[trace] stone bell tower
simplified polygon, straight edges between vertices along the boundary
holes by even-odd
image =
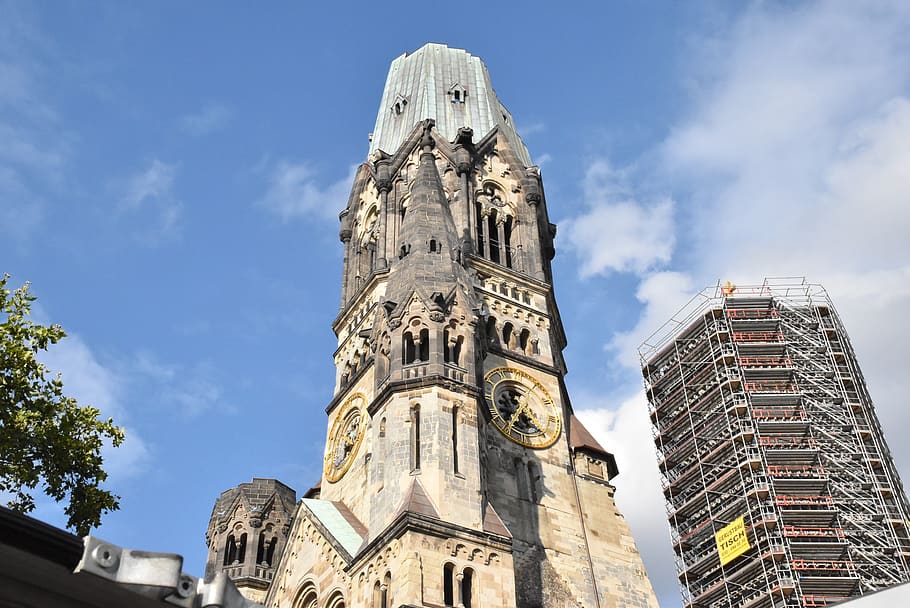
[[[573,607],[657,606],[657,602],[626,523],[615,507],[610,479],[617,474],[616,462],[576,418],[564,384],[566,340],[553,293],[551,263],[556,227],[549,222],[541,178],[504,107],[497,98],[483,62],[462,50],[432,43],[392,61],[366,162],[359,167],[346,208],[340,214],[344,258],[340,311],[333,325],[338,341],[334,398],[329,402],[324,469],[320,486],[300,501],[264,603],[276,607]]]

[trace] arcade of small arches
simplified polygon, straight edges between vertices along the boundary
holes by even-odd
[[[516,263],[516,249],[513,245],[513,233],[517,223],[514,210],[511,205],[505,203],[501,188],[498,184],[488,183],[476,198],[475,208],[476,244],[476,253],[482,257],[508,268],[513,268]]]
[[[353,352],[348,355],[341,372],[340,383],[340,388],[345,388],[356,375],[367,365],[369,356],[369,345],[366,339],[361,338],[356,346],[352,347]]]
[[[475,570],[470,566],[460,567],[450,560],[442,564],[441,576],[442,588],[442,606],[449,608],[475,608],[479,606],[477,594]],[[320,602],[320,595],[315,583],[309,579],[300,588],[293,603],[293,608],[345,608],[346,604],[343,593],[337,589],[332,591],[325,602]],[[377,578],[372,584],[369,595],[370,600],[369,608],[393,608],[393,594],[392,575],[390,571],[386,571],[383,576]]]
[[[412,366],[430,363],[432,353],[442,350],[442,360],[447,366],[464,367],[464,354],[465,334],[457,320],[451,320],[439,331],[430,327],[422,318],[414,317],[402,334],[398,353],[393,353],[391,338],[388,333],[383,333],[375,345],[376,379],[379,384],[389,377],[393,357],[399,360],[402,366]],[[500,322],[495,316],[489,314],[485,324],[487,345],[521,353],[531,358],[541,355],[539,336],[527,326],[517,325],[511,321]],[[344,389],[370,361],[370,344],[363,338],[345,359],[340,376],[340,388]]]
[[[472,608],[477,605],[475,594],[475,577],[474,570],[468,566],[459,570],[453,562],[446,562],[443,567],[443,605],[447,607]]]
[[[346,604],[341,590],[335,590],[328,595],[328,599],[324,602],[319,602],[319,594],[315,585],[312,581],[307,581],[301,588],[293,604],[293,608],[345,608]]]
[[[506,267],[521,270],[519,261],[521,246],[517,229],[519,222],[515,208],[506,195],[503,185],[494,180],[485,180],[481,189],[474,196],[474,221],[475,253],[481,257]],[[378,254],[381,245],[379,234],[380,230],[386,231],[388,239],[395,231],[395,227],[380,228],[379,194],[374,185],[368,198],[360,203],[361,210],[354,222],[352,232],[356,237],[352,246],[355,289],[360,289],[369,275],[377,270]],[[401,167],[395,184],[406,186],[417,162],[411,161]],[[403,220],[408,208],[410,194],[405,187],[396,205],[399,224]],[[400,243],[395,249],[395,255],[401,259],[410,253],[411,243]],[[431,252],[441,252],[438,241],[431,239],[428,243]],[[447,191],[446,198],[453,195]],[[517,184],[514,189],[521,188]]]
[[[241,524],[237,524],[234,529],[225,539],[223,566],[238,566],[245,563],[248,549],[248,534]],[[273,526],[270,524],[257,535],[257,550],[255,564],[267,567],[273,566],[275,561],[275,552],[278,541],[278,536]]]
[[[510,320],[500,324],[496,317],[489,315],[486,322],[486,335],[489,345],[522,353],[527,356],[532,357],[540,355],[539,337],[535,336],[528,327],[517,328]]]
[[[457,367],[463,367],[465,336],[457,321],[451,320],[440,332],[436,329],[431,331],[431,327],[422,319],[416,318],[411,321],[394,348],[390,334],[385,331],[377,340],[375,345],[376,383],[380,384],[389,378],[392,360],[400,361],[401,365],[407,367],[429,363],[433,352],[442,351],[442,360],[444,364]],[[346,363],[341,376],[341,388],[345,388],[363,366],[369,363],[366,349],[357,351]]]
[[[406,330],[403,335],[402,362],[405,366],[422,362],[428,362],[431,350],[431,341],[429,328],[421,324],[413,329]],[[458,332],[454,321],[443,329],[443,362],[457,366],[461,365],[462,349],[464,342],[464,336]]]

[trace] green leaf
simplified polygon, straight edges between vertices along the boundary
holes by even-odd
[[[102,466],[101,448],[107,441],[118,447],[124,439],[124,432],[112,419],[102,420],[98,408],[79,404],[75,399],[64,394],[62,376],[53,374],[37,360],[37,354],[67,336],[60,325],[43,326],[30,320],[31,305],[36,299],[29,291],[29,282],[14,290],[8,288],[9,274],[0,278],[0,417],[0,491],[13,495],[6,506],[25,514],[35,508],[34,492],[40,485],[43,492],[58,501],[65,501],[69,527],[82,536],[100,524],[102,514],[119,509],[119,497],[99,486],[108,477]]]

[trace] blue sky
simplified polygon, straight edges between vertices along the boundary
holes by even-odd
[[[335,344],[330,325],[338,311],[341,259],[337,215],[348,195],[352,167],[364,161],[389,62],[431,40],[466,49],[482,58],[543,176],[552,220],[559,224],[556,289],[568,336],[569,387],[575,409],[619,461],[618,499],[632,526],[663,606],[677,606],[679,601],[637,365],[637,346],[701,288],[723,278],[746,284],[770,276],[804,276],[827,287],[846,322],[901,471],[910,476],[910,447],[897,434],[910,426],[901,346],[910,336],[901,312],[910,304],[910,71],[910,10],[904,2],[750,3],[609,2],[458,5],[419,3],[158,3],[136,4],[63,2],[0,2],[0,268],[15,284],[30,280],[39,299],[38,318],[62,324],[71,336],[46,357],[72,394],[112,415],[129,430],[125,446],[109,454],[110,488],[122,496],[122,511],[107,516],[99,535],[120,545],[184,554],[188,573],[203,574],[204,530],[216,495],[251,476],[275,476],[302,492],[319,478]],[[64,521],[59,508],[43,501],[37,515],[58,524]]]

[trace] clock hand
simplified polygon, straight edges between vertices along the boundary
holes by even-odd
[[[523,412],[531,422],[537,431],[542,431],[542,428],[527,402],[527,400],[523,397],[518,397],[519,405],[512,417],[511,418],[506,430],[511,430],[512,427],[519,419]]]
[[[538,420],[529,406],[524,408],[525,413],[530,420],[534,426],[538,431],[543,431],[543,427]]]
[[[518,419],[525,405],[519,401],[519,405],[510,417],[506,430],[510,430],[514,424]]]

